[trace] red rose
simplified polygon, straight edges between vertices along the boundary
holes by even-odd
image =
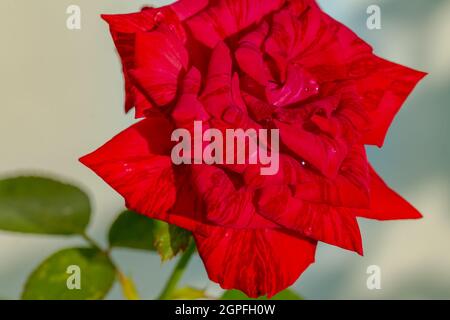
[[[80,160],[126,198],[127,207],[150,217],[163,220],[192,231],[210,278],[226,289],[237,288],[250,296],[273,295],[291,285],[314,260],[316,243],[320,241],[362,254],[362,244],[356,217],[384,220],[421,218],[420,213],[387,186],[367,162],[364,145],[382,145],[391,122],[410,92],[425,74],[379,58],[372,53],[372,48],[347,28],[326,15],[313,0],[184,0],[162,8],[146,8],[140,13],[103,16],[108,23],[123,64],[126,86],[126,111],[135,106],[137,116],[143,120],[120,134],[95,152]],[[195,120],[201,120],[209,129],[278,129],[281,137],[279,172],[271,176],[262,176],[258,164],[174,165],[170,156],[173,145],[171,135],[176,128],[185,128],[191,132]]]

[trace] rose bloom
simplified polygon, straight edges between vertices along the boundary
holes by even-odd
[[[184,0],[161,8],[145,8],[139,13],[102,16],[108,23],[123,66],[126,91],[126,112],[135,107],[136,117],[143,119],[111,140],[95,152],[80,159],[125,198],[127,207],[149,217],[166,221],[192,231],[200,254],[210,278],[226,289],[240,289],[250,297],[271,296],[293,284],[313,261],[318,241],[362,254],[363,250],[357,217],[384,220],[421,218],[421,214],[385,184],[367,161],[365,145],[382,145],[391,122],[412,90],[425,74],[375,56],[371,47],[347,28],[324,13],[314,0]],[[174,165],[170,157],[173,146],[170,135],[177,127],[192,130],[194,121],[203,121],[205,128],[280,129],[280,167],[277,174],[268,177],[260,174],[260,165],[208,165],[204,164]]]

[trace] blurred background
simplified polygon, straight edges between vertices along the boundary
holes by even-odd
[[[319,245],[316,262],[293,287],[308,299],[450,299],[450,106],[450,41],[450,0],[345,0],[319,1],[326,12],[350,27],[373,46],[377,54],[385,58],[430,73],[409,98],[390,131],[384,149],[369,149],[371,162],[388,183],[421,211],[426,218],[419,221],[381,222],[360,220],[366,253],[363,257],[326,245]],[[123,90],[121,70],[106,24],[98,17],[102,13],[124,13],[138,10],[144,5],[158,6],[172,1],[62,0],[1,0],[0,5],[0,36],[2,40],[0,58],[0,178],[25,173],[48,174],[76,184],[89,191],[95,212],[88,231],[101,243],[106,244],[105,233],[123,206],[123,200],[101,180],[77,161],[79,157],[91,151],[134,122],[133,115],[123,115]],[[27,276],[42,260],[58,249],[83,243],[75,239],[41,237],[0,232],[0,299],[17,299]],[[156,254],[115,250],[114,257],[126,273],[134,278],[142,297],[150,299],[156,296],[170,274],[174,261],[162,264]],[[195,258],[182,282],[206,288],[213,293],[221,290],[209,281],[200,260]],[[82,29],[71,31],[66,28],[67,6],[80,5],[82,14]],[[381,6],[382,30],[370,30],[366,27],[367,7],[373,4]],[[371,265],[378,265],[382,271],[381,290],[368,290],[366,269]],[[117,285],[108,297],[112,299],[122,298]]]

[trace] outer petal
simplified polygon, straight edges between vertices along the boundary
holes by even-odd
[[[181,39],[171,32],[163,31],[154,31],[150,33],[140,33],[136,35],[136,68],[130,71],[130,73],[143,94],[158,105],[163,106],[171,102],[177,94],[178,82],[181,70],[186,69],[188,64],[188,55]]]
[[[369,186],[370,178],[366,155],[363,147],[358,146],[353,148],[349,155],[344,161],[337,177],[333,179],[327,178],[311,168],[306,162],[300,163],[292,157],[285,155],[280,155],[280,164],[278,174],[271,176],[261,176],[259,172],[260,168],[256,165],[248,166],[243,176],[246,185],[259,189],[272,186],[289,186],[293,192],[295,192],[297,198],[308,202],[327,205],[334,207],[363,208],[368,208],[370,200],[370,191]]]
[[[372,219],[383,220],[419,219],[423,216],[410,204],[394,191],[388,187],[384,181],[379,176],[371,166],[370,168],[371,185],[370,183],[371,196],[370,209],[366,210],[357,210],[356,214],[361,217]]]
[[[199,252],[211,280],[217,282],[225,289],[238,289],[244,292],[250,297],[254,298],[264,295],[272,296],[293,284],[307,267],[314,262],[316,243],[305,239],[293,237],[273,230],[245,230],[219,229],[206,238],[195,234],[195,236]]]
[[[170,5],[172,9],[177,15],[179,19],[183,21],[190,17],[191,17],[199,12],[208,6],[208,4],[209,0],[180,0]]]
[[[167,92],[167,87],[173,86],[173,80],[167,76],[160,79],[166,79],[163,94],[156,95],[156,99],[146,92],[143,95],[136,87],[130,71],[140,67],[136,58],[142,57],[142,52],[136,46],[136,34],[159,32],[157,34],[163,33],[167,41],[163,42],[165,52],[173,53],[173,46],[169,48],[168,43],[175,43],[173,39],[175,34],[181,41],[185,40],[184,31],[180,23],[180,19],[177,15],[185,16],[190,10],[194,13],[194,7],[184,5],[181,3],[176,7],[177,13],[171,6],[167,6],[159,8],[145,8],[140,12],[128,14],[110,15],[102,15],[103,19],[108,22],[114,42],[122,61],[125,82],[126,96],[125,108],[127,112],[134,107],[136,107],[136,117],[142,117],[152,106],[151,100],[164,103],[171,98]],[[175,74],[174,67],[167,64],[161,64],[159,75],[171,75]],[[150,68],[149,77],[154,77],[158,70]],[[142,69],[139,69],[134,77],[143,78]],[[154,95],[156,90],[161,92],[161,88],[150,90]],[[161,43],[156,42],[152,45],[161,45]],[[155,64],[162,61],[155,60]],[[181,54],[182,50],[176,49]],[[150,50],[153,52],[158,50]],[[147,80],[147,83],[152,81]]]
[[[169,154],[172,145],[170,139],[172,128],[166,119],[159,117],[149,117],[124,131],[96,151],[80,159],[80,161],[96,173],[125,198],[127,208],[147,216],[164,221],[206,236],[210,231],[211,226],[206,223],[198,197],[191,186],[189,171],[182,167],[173,167]]]
[[[230,224],[234,228],[254,228],[267,227],[274,228],[279,227],[255,213],[250,193],[235,188],[230,178],[220,169],[212,166],[198,165],[174,167],[169,155],[172,147],[171,137],[172,127],[166,119],[161,117],[149,117],[121,133],[96,151],[79,160],[95,172],[125,198],[127,207],[150,217],[166,221],[200,234],[208,234],[213,226]],[[241,217],[231,223],[227,217],[234,218]],[[232,201],[232,205],[224,205]]]
[[[192,16],[196,14],[202,10],[207,7],[209,0],[179,0],[174,3],[170,6],[172,9],[177,15],[179,19],[183,21]]]
[[[127,14],[102,15],[102,17],[109,25],[113,33],[127,33],[132,34],[138,32],[143,32],[151,30],[155,26],[156,22],[154,19],[155,14],[155,10],[147,7],[140,12],[133,13]]]
[[[128,71],[135,67],[135,34],[138,32],[144,32],[150,30],[155,26],[154,15],[154,10],[146,9],[141,12],[129,14],[109,15],[102,15],[102,18],[109,24],[112,37],[122,62],[125,84],[125,92],[126,96],[125,105],[125,111],[127,112],[135,106],[139,117],[147,110],[151,108],[152,106],[132,83]]]
[[[265,16],[275,10],[281,7],[285,1],[283,0],[242,0],[238,1],[232,0],[219,0],[202,12],[188,20],[187,23],[193,34],[197,39],[208,47],[213,48],[222,40],[239,32],[250,25],[259,21]]]
[[[342,80],[355,80],[356,87],[355,91],[361,98],[361,104],[371,120],[365,128],[363,139],[363,143],[382,146],[389,127],[394,118],[409,95],[417,84],[426,74],[382,59],[373,54],[371,46],[362,40],[346,26],[336,21],[315,6],[311,4],[311,9],[302,18],[306,26],[295,30],[304,30],[304,36],[295,38],[304,44],[299,48],[307,48],[303,51],[294,49],[298,47],[293,44],[289,46],[279,46],[274,48],[282,48],[281,52],[293,61],[303,64],[319,82]],[[279,52],[275,51],[279,57],[284,57]],[[307,30],[317,28],[314,33]]]
[[[267,187],[263,189],[257,202],[258,212],[265,217],[300,235],[353,251],[362,254],[362,242],[359,228],[355,217],[348,209],[335,207],[327,205],[309,202],[301,199],[286,186],[276,186],[272,187]]]
[[[245,172],[245,180],[248,185],[260,190],[255,199],[256,206],[259,214],[293,232],[324,242],[357,252],[362,254],[362,244],[358,225],[352,208],[367,208],[369,204],[369,182],[367,161],[363,147],[355,147],[343,164],[338,176],[333,179],[329,179],[313,171],[306,165],[301,165],[293,159],[284,155],[280,159],[280,169],[277,175],[268,177],[262,177],[258,175],[258,171],[251,167]]]
[[[370,180],[367,159],[364,147],[360,146],[354,146],[347,157],[343,162],[338,174],[334,179],[327,178],[313,171],[305,164],[301,177],[295,185],[295,191],[301,199],[315,203],[322,203],[337,207],[358,208],[368,208],[370,199],[370,189],[369,184]]]
[[[150,118],[140,122],[121,133],[95,152],[80,159],[80,161],[94,171],[116,190],[126,199],[127,207],[155,218],[164,219],[167,212],[174,204],[176,191],[171,159],[167,155],[170,149],[170,124],[164,118]]]
[[[368,72],[367,75],[356,81],[358,93],[362,96],[363,105],[369,114],[372,121],[363,139],[364,144],[373,144],[380,147],[383,145],[386,135],[391,124],[403,104],[420,80],[424,78],[427,74],[382,59],[372,55],[371,60],[363,60],[358,62],[362,65],[353,65],[360,70],[364,70],[364,65],[371,64],[365,68]]]

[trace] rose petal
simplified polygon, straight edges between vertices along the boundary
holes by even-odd
[[[284,0],[243,0],[239,1],[227,0],[218,0],[212,5],[187,21],[188,26],[195,38],[210,48],[214,48],[219,42],[253,24],[258,22],[266,15],[279,8],[283,5]]]
[[[279,171],[274,176],[260,176],[260,165],[248,166],[244,173],[243,177],[246,185],[250,186],[255,189],[259,189],[271,186],[288,186],[295,191],[297,198],[309,202],[325,204],[338,207],[357,208],[368,208],[370,203],[369,170],[365,151],[362,146],[354,146],[344,162],[336,178],[330,179],[313,170],[305,161],[299,162],[293,158],[284,154],[280,155],[280,162]]]
[[[201,84],[201,73],[195,68],[191,68],[191,69],[184,78],[182,88],[182,93],[172,113],[172,117],[175,121],[177,127],[188,128],[192,128],[194,121],[201,121],[206,122],[210,118],[197,96],[199,92]]]
[[[280,74],[280,81],[284,82],[289,64],[295,63],[300,65],[311,73],[314,79],[320,84],[324,82],[348,79],[348,66],[362,55],[371,53],[372,48],[350,30],[324,13],[314,1],[301,1],[304,3],[291,5],[277,13],[274,17],[270,35],[265,44],[266,51],[276,63]]]
[[[277,64],[280,75],[280,81],[285,81],[288,64],[302,52],[309,47],[312,40],[313,35],[317,38],[321,20],[316,11],[308,12],[308,16],[300,18],[288,9],[284,9],[274,15],[273,22],[271,26],[271,32],[265,43],[265,49],[267,53]],[[309,18],[311,14],[315,14],[315,18]]]
[[[146,99],[132,83],[130,76],[128,72],[135,67],[135,34],[138,32],[142,32],[150,30],[155,26],[154,15],[154,11],[149,9],[137,13],[112,15],[102,15],[102,18],[109,24],[112,37],[122,62],[125,84],[125,92],[126,96],[125,101],[125,111],[128,112],[134,107],[136,107],[136,117],[139,118],[148,110],[152,108],[152,104]]]
[[[236,59],[241,69],[260,84],[266,86],[272,78],[269,69],[264,60],[262,46],[269,30],[269,25],[265,22],[254,31],[244,35],[242,39],[240,39],[238,47],[235,53]]]
[[[209,66],[205,87],[200,99],[206,110],[211,116],[218,126],[225,126],[238,129],[259,128],[258,124],[251,120],[247,113],[247,109],[241,94],[239,78],[237,74],[232,75],[232,60],[230,51],[224,42],[220,42],[213,50]]]
[[[251,95],[243,91],[243,98],[244,100],[250,115],[257,121],[269,121],[273,116],[275,110],[274,106],[265,101]]]
[[[362,255],[362,242],[358,224],[355,217],[348,209],[335,207],[327,205],[305,201],[301,199],[286,186],[269,186],[262,189],[257,201],[258,212],[265,217],[279,224],[288,229],[310,238],[356,252]]]
[[[254,298],[265,295],[271,297],[280,291],[292,285],[309,265],[314,262],[316,243],[305,239],[291,236],[272,230],[251,230],[219,229],[207,237],[195,235],[198,250],[207,270],[210,279],[220,284],[223,289],[239,289],[250,297]]]
[[[295,10],[283,10],[275,16],[274,21],[273,32],[266,42],[267,53],[277,62],[282,78],[290,63],[298,63],[308,70],[319,84],[326,82],[341,80],[354,80],[356,85],[354,92],[361,97],[361,103],[371,122],[366,125],[363,143],[382,146],[389,127],[395,116],[408,96],[417,84],[426,74],[379,58],[372,53],[372,48],[347,27],[328,16],[315,5],[310,5],[309,9],[301,11],[301,15],[296,14]]]
[[[277,107],[283,107],[303,101],[316,95],[319,93],[319,86],[316,80],[304,69],[297,65],[289,65],[287,68],[286,81],[280,85],[279,83],[271,82],[266,89],[266,94],[269,102]]]
[[[94,152],[80,159],[82,163],[91,169],[103,179],[114,189],[125,198],[127,208],[152,218],[162,220],[194,232],[204,235],[208,234],[212,226],[207,224],[196,194],[192,194],[191,184],[185,179],[190,179],[190,171],[183,166],[174,168],[169,154],[172,146],[170,139],[172,127],[167,120],[161,117],[152,116],[127,129],[100,148]]]
[[[336,177],[338,171],[349,151],[349,148],[346,141],[341,137],[330,138],[320,133],[314,133],[306,130],[302,125],[286,124],[276,120],[275,123],[280,132],[281,141],[293,152],[300,157],[313,166],[326,176],[330,178]]]
[[[194,165],[192,169],[192,182],[194,187],[204,204],[207,219],[217,225],[228,227],[250,229],[273,228],[278,228],[277,225],[257,214],[253,202],[253,191],[244,187],[240,188],[235,186],[231,178],[221,169],[214,166],[204,165]]]
[[[391,124],[403,104],[420,80],[424,78],[426,74],[373,56],[371,60],[373,67],[367,69],[373,71],[356,82],[358,93],[362,96],[363,107],[368,111],[371,123],[363,138],[363,143],[376,145],[380,147],[383,145],[386,135]]]
[[[112,15],[102,15],[103,19],[109,23],[112,36],[122,61],[125,81],[126,97],[125,108],[127,112],[136,106],[136,118],[145,116],[146,112],[152,108],[152,101],[156,104],[166,104],[173,99],[176,83],[173,78],[180,73],[176,71],[178,59],[186,66],[187,53],[183,55],[185,50],[182,44],[186,41],[184,31],[179,20],[169,5],[161,8],[144,8],[141,12],[128,14]],[[136,61],[143,56],[147,58],[146,67],[152,59],[151,54],[159,51],[151,48],[150,52],[142,51],[148,49],[149,44],[145,45],[141,37],[137,41],[137,35],[158,33],[152,36],[156,39],[152,45],[160,45],[167,54],[164,59],[154,57],[154,63],[166,62],[160,69],[154,67],[143,68],[141,64],[143,59]],[[159,87],[152,84],[155,77],[161,77],[163,84]],[[172,65],[168,64],[166,59],[172,59]],[[136,81],[141,90],[136,88]],[[165,42],[159,38],[167,38]],[[150,41],[150,35],[147,40]]]
[[[370,197],[371,200],[370,205],[370,209],[364,210],[357,210],[356,214],[361,217],[379,220],[390,220],[413,219],[419,219],[423,217],[415,208],[393,190],[389,188],[383,180],[379,176],[371,166],[370,168],[370,175],[371,179],[370,188],[371,192]]]
[[[209,0],[179,0],[169,6],[171,7],[171,8],[177,15],[180,20],[185,20],[196,14],[208,6],[208,4]]]
[[[176,191],[171,159],[168,155],[170,151],[170,135],[171,127],[168,121],[161,117],[154,117],[142,121],[121,133],[96,151],[79,160],[94,171],[126,199],[127,207],[148,216],[162,219],[175,201]]]
[[[136,35],[136,68],[130,71],[131,76],[143,94],[160,106],[164,106],[173,101],[177,93],[178,83],[179,77],[182,70],[187,68],[188,62],[188,55],[180,38],[170,33],[155,31],[150,33],[140,33]],[[158,50],[153,49],[157,46]]]
[[[109,25],[112,32],[117,33],[126,33],[133,34],[137,32],[148,31],[152,29],[155,25],[154,15],[156,14],[156,10],[152,8],[145,8],[140,12],[125,14],[115,14],[111,15],[105,14],[101,16]]]

